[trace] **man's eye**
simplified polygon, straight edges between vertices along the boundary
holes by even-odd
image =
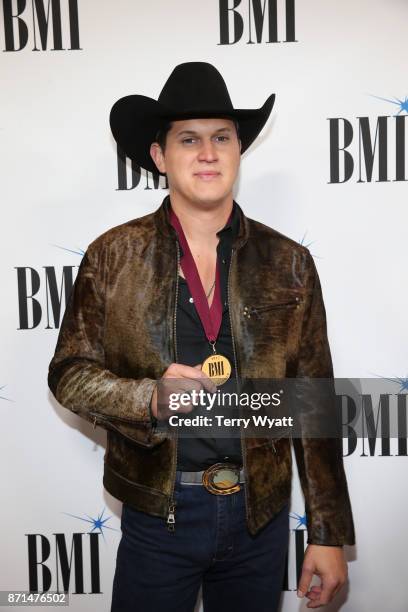
[[[184,143],[185,143],[189,144],[193,142],[194,142],[194,138],[186,138],[181,141]]]
[[[229,139],[229,137],[227,136],[218,136],[217,138],[223,142],[228,141]]]

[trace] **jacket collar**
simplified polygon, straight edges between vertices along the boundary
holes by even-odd
[[[168,194],[163,200],[161,206],[154,212],[154,218],[157,229],[168,239],[177,240],[177,234],[170,222],[169,216],[170,206],[170,197]],[[249,236],[249,221],[238,204],[234,199],[234,206],[237,212],[232,216],[239,219],[239,225],[233,237],[232,248],[238,249],[245,244]]]

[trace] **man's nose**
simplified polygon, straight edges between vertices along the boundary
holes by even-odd
[[[202,139],[201,146],[199,152],[199,159],[206,161],[213,161],[217,159],[217,152],[215,144],[211,139]]]

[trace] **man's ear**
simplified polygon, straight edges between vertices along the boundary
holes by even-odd
[[[155,164],[159,171],[160,172],[165,173],[166,171],[166,166],[165,164],[163,152],[160,145],[156,142],[153,142],[150,147],[150,154]]]

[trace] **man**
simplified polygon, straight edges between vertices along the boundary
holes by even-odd
[[[171,411],[160,394],[167,383],[174,383],[179,390],[215,392],[221,378],[212,375],[211,360],[218,360],[228,381],[238,385],[241,379],[333,378],[323,300],[316,268],[308,249],[268,227],[246,217],[231,193],[239,170],[240,156],[257,137],[273,108],[274,94],[257,110],[234,110],[224,80],[213,65],[194,61],[175,67],[157,101],[140,95],[122,97],[112,108],[110,120],[114,137],[129,157],[146,169],[168,175],[169,195],[155,212],[108,230],[87,248],[63,320],[54,357],[50,363],[49,386],[60,404],[107,429],[104,487],[123,502],[122,529],[113,589],[112,611],[193,610],[202,583],[204,611],[276,611],[281,592],[288,541],[288,514],[291,486],[291,445],[288,436],[275,440],[258,437],[181,437],[156,431],[157,422],[168,419]],[[348,574],[342,545],[355,543],[354,528],[339,439],[292,439],[305,501],[308,537],[298,595],[308,597],[310,609],[328,603],[345,582]],[[321,577],[321,585],[309,588],[313,573]],[[192,412],[192,402],[187,403],[178,414]]]

